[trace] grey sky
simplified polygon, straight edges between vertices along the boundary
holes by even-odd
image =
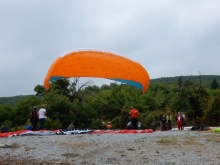
[[[148,72],[151,79],[163,77],[168,77],[203,74],[206,75],[220,75],[220,67],[219,63],[220,59],[220,0],[188,0],[184,1],[170,0],[159,0],[155,1],[147,0],[140,0],[136,1],[126,0],[94,0],[90,1],[82,0],[79,1],[75,0],[49,0],[45,1],[41,0],[0,0],[0,7],[0,97],[35,94],[34,88],[37,84],[42,85],[45,77],[50,66],[57,57],[69,51],[83,49],[99,49],[117,53],[140,63]],[[94,85],[99,85],[108,81],[98,81],[94,80]]]

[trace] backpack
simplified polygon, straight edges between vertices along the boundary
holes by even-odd
[[[33,113],[35,113],[33,115],[34,119],[38,119],[39,117],[38,118],[38,113],[35,109]]]
[[[30,122],[33,123],[34,121],[38,121],[39,119],[38,114],[36,110],[33,110],[30,117]]]

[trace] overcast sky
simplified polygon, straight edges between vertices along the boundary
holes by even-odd
[[[114,52],[140,63],[148,72],[151,79],[163,77],[169,77],[195,75],[220,75],[220,0],[187,0],[183,1],[171,0],[98,0],[13,0],[0,0],[0,97],[35,94],[34,89],[35,85],[43,85],[44,79],[50,66],[57,57],[69,51],[75,50],[88,49],[105,50],[110,52]],[[106,81],[93,81],[95,86],[101,83],[109,83]]]

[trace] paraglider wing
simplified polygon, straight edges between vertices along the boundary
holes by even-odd
[[[45,78],[44,83],[46,90],[48,90],[50,86],[50,81],[56,80],[61,78],[80,77],[94,77],[105,78],[117,81],[128,84],[134,86],[138,88],[144,92],[147,90],[149,83],[149,76],[146,70],[138,63],[124,57],[112,53],[100,51],[88,50],[79,51],[68,53],[62,57],[58,57],[51,66]]]

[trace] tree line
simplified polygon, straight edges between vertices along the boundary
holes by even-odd
[[[103,129],[105,128],[104,121],[106,123],[110,121],[115,129],[124,129],[130,120],[129,111],[134,104],[140,112],[139,119],[142,124],[142,128],[146,129],[151,127],[151,123],[154,119],[159,123],[160,116],[169,112],[174,116],[180,111],[184,112],[186,116],[188,125],[193,125],[203,123],[207,125],[218,126],[220,119],[220,91],[218,81],[213,79],[209,87],[205,86],[202,81],[202,76],[199,76],[197,81],[190,79],[183,79],[180,77],[173,83],[151,82],[146,93],[143,93],[137,88],[124,84],[111,83],[110,85],[103,85],[100,87],[93,85],[88,81],[83,84],[79,85],[79,78],[75,78],[72,82],[68,79],[60,79],[51,83],[51,87],[47,92],[43,85],[38,85],[33,88],[37,96],[29,96],[19,101],[13,106],[9,104],[0,104],[0,126],[7,124],[11,130],[16,130],[23,125],[27,125],[29,121],[28,120],[33,106],[40,108],[41,104],[45,104],[46,106],[47,114],[46,129],[56,129],[67,128],[70,123],[74,123],[76,128]]]

